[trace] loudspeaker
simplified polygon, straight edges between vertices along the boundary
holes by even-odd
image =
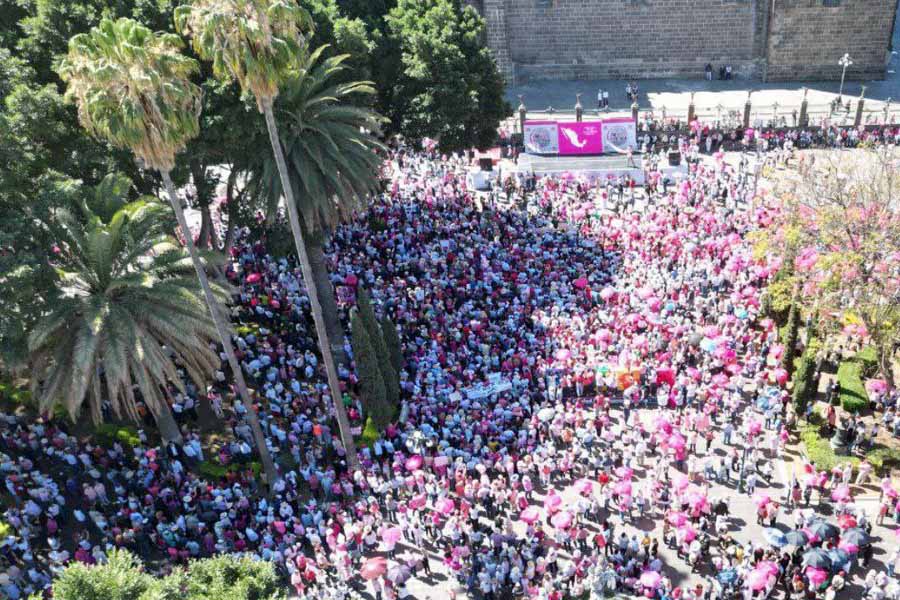
[[[492,163],[493,165],[492,159],[488,157],[489,158],[479,158],[479,166],[482,171],[492,171]]]
[[[668,156],[669,166],[680,166],[681,160],[681,153],[677,151],[669,151]]]

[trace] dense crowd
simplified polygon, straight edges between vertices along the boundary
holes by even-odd
[[[465,161],[399,148],[385,167],[388,184],[365,215],[335,231],[327,257],[344,313],[350,310],[356,286],[367,287],[378,310],[397,323],[405,357],[402,416],[372,446],[361,450],[362,470],[349,472],[333,421],[299,270],[291,260],[269,256],[265,242],[242,236],[234,248],[229,275],[239,287],[234,313],[239,359],[259,397],[260,418],[283,475],[267,496],[259,489],[250,430],[229,398],[229,373],[224,366],[209,389],[170,394],[186,439],[182,446],[155,447],[145,438],[103,446],[71,434],[67,423],[0,414],[0,470],[10,502],[2,517],[13,533],[0,547],[0,591],[13,600],[45,588],[70,560],[98,564],[112,547],[131,548],[161,571],[196,557],[243,552],[274,563],[298,598],[346,598],[365,590],[379,598],[405,598],[412,578],[455,589],[432,578],[434,570],[449,572],[460,590],[478,598],[593,598],[614,591],[661,599],[762,598],[778,587],[803,596],[832,598],[850,579],[855,558],[868,564],[872,550],[866,514],[852,503],[850,473],[818,473],[811,467],[778,498],[765,494],[793,422],[774,322],[759,317],[760,295],[778,262],[755,260],[746,233],[767,225],[775,208],[754,200],[755,180],[744,163],[691,160],[688,175],[670,185],[648,186],[648,194],[626,193],[620,185],[577,178],[512,178],[504,200],[489,211],[483,198],[465,187]],[[729,507],[735,493],[714,493],[731,487],[754,498],[764,539],[740,543]],[[225,421],[233,437],[207,457],[195,421],[202,400]],[[896,551],[886,572],[864,577],[871,598],[900,597],[892,569]],[[355,427],[364,418],[351,361],[340,373]],[[837,525],[808,508],[814,493],[836,509]],[[672,580],[673,566],[698,572],[690,586]],[[229,467],[221,478],[198,474],[208,462]],[[665,565],[660,545],[675,549],[682,565]],[[883,503],[894,513],[897,493],[885,482]],[[664,523],[662,532],[633,527],[649,519]],[[792,540],[771,526],[779,521],[794,528]],[[691,159],[701,150],[685,141],[680,146]],[[660,180],[649,160],[649,182]]]

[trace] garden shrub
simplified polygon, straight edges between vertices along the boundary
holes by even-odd
[[[126,449],[130,450],[140,445],[141,441],[136,429],[129,426],[123,426],[109,423],[105,423],[97,426],[94,431],[94,437],[102,446],[111,446],[117,441]]]
[[[849,360],[841,363],[837,372],[837,379],[840,387],[839,394],[841,405],[845,411],[852,413],[856,413],[860,412],[868,407],[869,401],[862,378],[862,374],[863,368],[861,363],[855,360]]]
[[[866,454],[866,459],[872,466],[875,472],[880,476],[884,476],[888,475],[891,469],[896,467],[900,467],[900,449],[896,448],[891,448],[881,445],[876,445],[873,450]]]
[[[816,413],[812,414],[809,422],[802,425],[800,429],[800,437],[805,446],[808,459],[818,470],[830,471],[836,466],[851,462],[854,468],[859,464],[860,460],[855,457],[836,454],[830,444],[828,437],[822,434],[822,418]]]
[[[230,471],[242,471],[249,467],[253,471],[254,475],[258,476],[262,470],[261,464],[255,460],[248,463],[233,463],[225,465],[212,461],[203,461],[197,467],[197,472],[202,476],[208,479],[217,480],[225,476]]]

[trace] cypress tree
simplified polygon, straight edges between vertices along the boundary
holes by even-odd
[[[391,320],[386,317],[381,320],[381,327],[383,335],[394,370],[399,374],[403,368],[403,358],[400,338],[395,325]]]
[[[786,326],[785,337],[783,341],[785,348],[783,359],[783,366],[788,373],[792,374],[795,368],[794,362],[796,355],[800,322],[798,304],[795,299],[791,304]]]
[[[386,387],[379,368],[373,345],[358,310],[351,318],[351,338],[357,372],[360,384],[363,409],[380,431],[391,421],[392,411],[388,401]]]
[[[379,370],[386,389],[388,404],[393,407],[399,407],[400,398],[399,375],[392,363],[392,359],[381,328],[379,325],[368,294],[361,286],[357,295],[358,313],[363,323],[372,345],[376,357]]]

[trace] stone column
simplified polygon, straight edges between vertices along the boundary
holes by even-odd
[[[695,93],[691,91],[690,97],[690,101],[688,109],[688,124],[692,123],[695,119],[696,116],[695,111],[695,105],[694,101]]]
[[[576,122],[582,122],[583,118],[583,107],[581,101],[581,93],[577,93],[576,96],[575,112]]]
[[[752,92],[748,92],[748,96],[744,106],[743,123],[743,128],[745,129],[749,128],[750,124],[750,119],[752,106],[751,101],[751,96]]]
[[[487,27],[487,44],[494,56],[500,72],[509,84],[515,84],[515,69],[509,50],[509,40],[506,15],[506,0],[484,0],[484,16]]]
[[[519,122],[520,128],[520,132],[523,136],[524,141],[524,128],[527,116],[527,111],[526,107],[524,103],[524,97],[521,95],[519,95],[520,104],[518,108]]]
[[[800,108],[799,123],[799,127],[806,127],[808,124],[808,102],[807,97],[808,89],[804,87],[803,92],[803,97]]]
[[[857,103],[857,107],[854,124],[857,128],[861,125],[862,121],[864,106],[865,103],[864,96],[866,90],[866,86],[862,86],[860,96]]]

